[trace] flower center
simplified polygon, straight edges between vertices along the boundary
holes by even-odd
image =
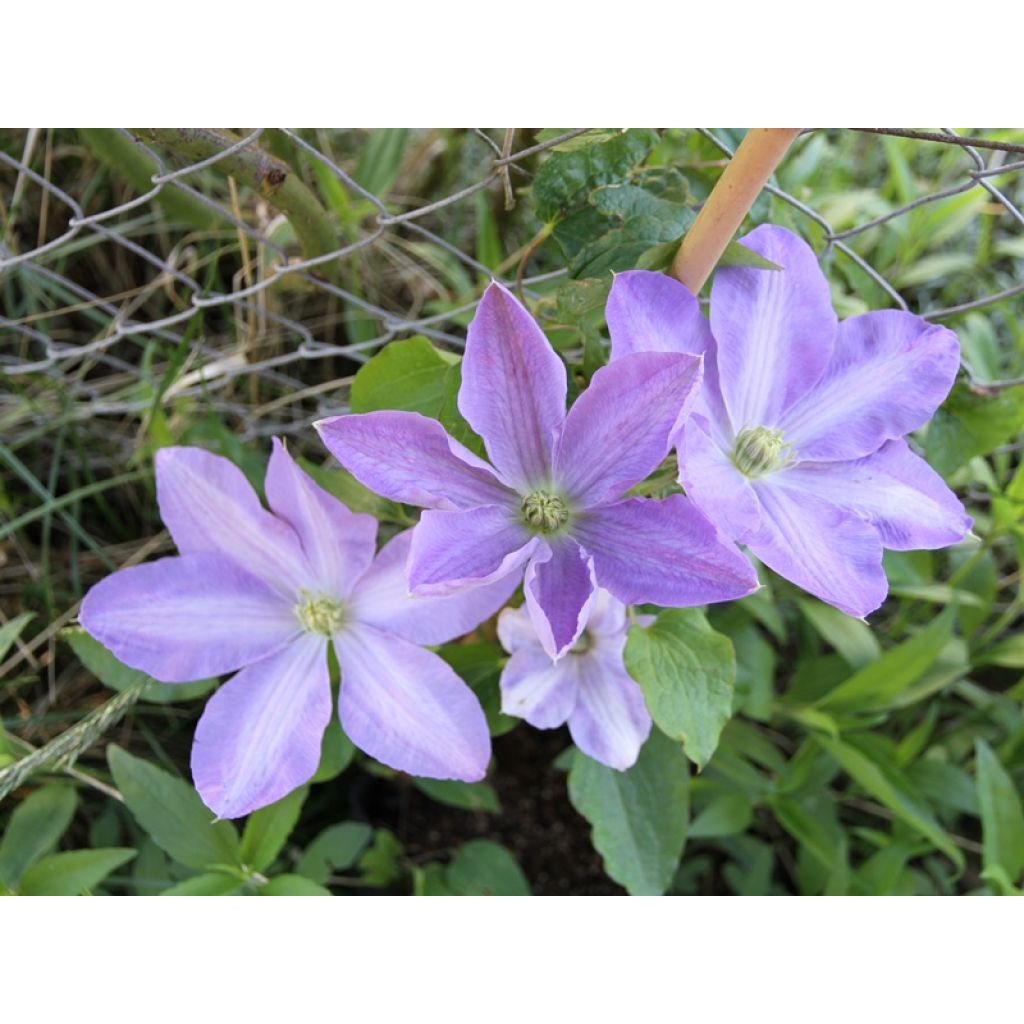
[[[344,610],[341,602],[325,594],[315,594],[305,590],[301,592],[302,602],[296,605],[294,610],[304,630],[330,637],[339,630],[344,620]]]
[[[749,477],[759,477],[781,467],[786,460],[785,454],[787,447],[780,430],[759,426],[742,430],[737,437],[733,457],[734,463],[743,474]]]
[[[589,651],[592,645],[592,641],[589,632],[585,629],[569,650],[569,654],[581,655]]]
[[[563,499],[557,496],[544,491],[536,491],[526,496],[522,501],[521,514],[526,525],[539,533],[552,533],[562,528],[569,520],[569,511]]]

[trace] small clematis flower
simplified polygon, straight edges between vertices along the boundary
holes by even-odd
[[[792,232],[764,225],[743,238],[743,243],[784,269],[720,268],[712,286],[710,322],[702,316],[695,297],[682,285],[663,275],[637,271],[617,275],[606,307],[614,360],[633,358],[637,352],[691,352],[705,355],[705,385],[695,414],[683,427],[677,442],[681,482],[690,498],[725,531],[778,573],[848,614],[862,617],[879,606],[888,593],[881,562],[883,547],[899,550],[943,547],[962,539],[972,524],[960,502],[933,470],[909,448],[903,436],[925,424],[951,389],[959,364],[959,344],[953,332],[902,311],[876,311],[838,322],[831,306],[829,286],[810,247]]]
[[[451,438],[438,422],[411,412],[385,411],[331,418],[316,425],[334,456],[364,484],[391,499],[427,508],[414,530],[409,567],[409,585],[415,594],[450,594],[525,572],[525,605],[551,658],[562,656],[579,638],[598,584],[624,602],[684,606],[738,598],[757,588],[749,563],[688,500],[678,495],[659,501],[624,496],[662,462],[700,384],[700,358],[679,353],[637,353],[595,373],[589,386],[566,415],[567,370],[529,314],[507,290],[494,283],[486,291],[468,331],[458,403],[461,413],[484,441],[491,465]]]
[[[265,510],[241,471],[226,459],[197,448],[162,448],[155,459],[160,514],[182,554],[116,572],[89,590],[79,611],[82,626],[121,660],[165,683],[187,682],[237,671],[210,699],[198,723],[192,754],[192,774],[201,798],[221,818],[238,817],[273,802],[310,779],[318,765],[323,734],[333,712],[327,649],[332,642],[342,674],[338,707],[342,726],[354,744],[384,764],[416,775],[474,781],[483,777],[491,753],[486,717],[471,690],[440,657],[418,645],[443,643],[472,629],[506,602],[514,586],[505,580],[470,595],[420,599],[408,596],[404,570],[412,535],[407,531],[394,538],[375,556],[376,519],[354,512],[312,482],[276,438],[265,483],[272,514]]]
[[[565,657],[554,662],[544,648],[526,608],[505,609],[498,618],[498,635],[503,646],[511,656],[501,675],[502,712],[522,718],[539,729],[553,729],[567,722],[574,743],[589,757],[622,771],[634,764],[652,725],[641,689],[624,668],[623,656],[629,625],[625,606],[604,589],[596,591],[584,630]],[[642,625],[654,619],[650,616],[637,617]]]

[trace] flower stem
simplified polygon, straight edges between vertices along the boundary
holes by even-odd
[[[771,175],[802,129],[796,128],[751,128],[745,136],[685,237],[672,265],[671,273],[695,294],[700,291],[730,241]]]
[[[329,214],[289,165],[251,144],[217,161],[214,166],[220,173],[233,176],[261,195],[284,214],[292,225],[305,258],[309,259],[326,254],[338,247],[337,235]],[[217,155],[240,141],[239,137],[225,129],[209,128],[136,128],[130,130],[134,136],[146,142],[158,144],[191,161],[200,161]],[[327,263],[321,270],[329,277],[336,274],[337,269]]]
[[[77,130],[85,143],[97,159],[129,182],[142,194],[155,188],[150,178],[158,169],[156,162],[141,148],[116,129],[108,128],[82,128]],[[169,215],[193,228],[207,230],[220,221],[214,210],[206,206],[187,193],[172,187],[160,190],[155,200],[165,208]]]

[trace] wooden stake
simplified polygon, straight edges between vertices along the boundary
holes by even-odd
[[[752,128],[747,133],[698,215],[691,229],[685,236],[672,265],[671,273],[695,294],[700,291],[749,210],[790,146],[800,133],[800,128]]]

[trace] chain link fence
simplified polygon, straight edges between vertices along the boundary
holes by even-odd
[[[32,398],[35,426],[58,413],[85,419],[143,412],[155,399],[139,389],[140,374],[153,375],[151,339],[186,359],[157,399],[161,404],[192,395],[237,418],[243,438],[295,433],[339,404],[340,380],[306,368],[329,359],[331,372],[364,361],[391,339],[418,333],[457,349],[480,292],[476,282],[495,277],[508,283],[516,267],[524,293],[565,271],[532,274],[528,239],[514,259],[497,266],[482,264],[474,248],[480,197],[502,196],[511,208],[518,184],[528,184],[537,156],[587,131],[579,128],[531,145],[529,130],[466,129],[459,177],[444,198],[426,202],[396,190],[397,180],[356,173],[360,148],[373,138],[361,132],[303,132],[257,128],[239,136],[217,129],[102,130],[83,139],[123,185],[124,201],[110,203],[93,189],[95,179],[79,176],[74,192],[55,183],[54,169],[73,142],[33,128],[0,153],[0,287],[0,372],[4,407]],[[1024,162],[1016,143],[962,138],[947,130],[920,134],[922,147],[946,143],[961,154],[940,188],[840,231],[803,197],[771,185],[770,192],[820,229],[826,248],[857,265],[901,308],[908,308],[899,288],[857,251],[859,237],[884,225],[892,228],[920,207],[965,193],[984,193],[1022,238],[1024,215],[1014,197]],[[914,310],[936,321],[1024,294],[1023,281],[945,308]],[[317,181],[323,201],[301,182],[291,166],[298,158]],[[433,136],[424,132],[405,141],[429,163]],[[725,159],[732,149],[721,133],[696,128]],[[227,262],[233,266],[230,290],[209,285]],[[197,242],[218,241],[215,275]],[[450,305],[460,267],[470,300]],[[267,387],[241,395],[239,377],[261,380]]]

